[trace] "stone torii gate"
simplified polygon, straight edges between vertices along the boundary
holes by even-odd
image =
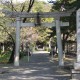
[[[22,23],[21,18],[26,18],[24,17],[29,18],[37,18],[37,16],[41,18],[54,18],[55,20],[55,22],[53,23],[43,23],[42,26],[56,26],[56,30],[57,40],[58,52],[59,66],[63,66],[64,65],[63,58],[63,53],[62,46],[61,35],[60,26],[65,26],[69,25],[68,21],[67,23],[64,23],[60,22],[60,17],[67,16],[71,16],[69,15],[73,12],[72,11],[68,11],[58,12],[47,12],[41,13],[43,12],[39,13],[33,13],[21,12],[17,12],[3,11],[3,14],[4,12],[7,17],[16,18],[16,23],[13,23],[13,26],[16,26],[16,44],[15,51],[14,64],[15,66],[19,66],[19,53],[20,39],[20,27],[24,27],[29,26],[30,27],[31,26],[35,26],[35,23]]]

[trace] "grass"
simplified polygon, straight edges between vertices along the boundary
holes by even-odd
[[[0,54],[0,63],[7,63],[8,62],[12,52],[10,51],[6,51]],[[20,52],[20,59],[24,57],[24,52]],[[26,59],[28,57],[25,57],[25,61]]]
[[[0,63],[7,63],[10,57],[11,53],[12,52],[3,52],[5,53],[1,53],[0,56]]]

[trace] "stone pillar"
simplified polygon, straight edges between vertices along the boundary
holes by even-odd
[[[14,66],[19,66],[19,53],[20,41],[20,18],[18,16],[16,19],[16,38],[15,51],[14,62]]]
[[[76,52],[77,56],[76,58],[77,58],[75,63],[74,64],[74,69],[72,71],[72,79],[80,80],[80,8],[76,13],[76,26],[77,34],[76,32],[77,38],[77,54]]]
[[[77,32],[77,57],[76,61],[77,61],[74,65],[75,70],[76,69],[79,69],[80,71],[80,8],[77,12],[76,16],[76,20]]]
[[[57,40],[58,52],[59,65],[60,66],[64,66],[63,57],[63,51],[62,47],[61,34],[60,25],[60,21],[58,17],[56,20],[56,30]]]

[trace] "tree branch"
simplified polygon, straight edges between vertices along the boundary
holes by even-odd
[[[21,11],[22,13],[25,7],[25,3],[22,7]]]
[[[9,36],[12,40],[13,42],[14,44],[15,42],[11,34],[9,34],[8,30],[2,25],[0,23],[0,27],[1,25],[5,31]]]
[[[12,0],[11,1],[12,11],[15,10],[16,12],[16,9],[14,8]]]
[[[34,3],[34,0],[30,0],[29,6],[27,12],[31,12],[30,11]]]
[[[33,5],[35,0],[30,0],[27,12],[31,12],[30,11]],[[26,20],[26,18],[24,18],[23,21],[24,23]]]

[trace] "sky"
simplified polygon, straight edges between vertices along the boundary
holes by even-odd
[[[17,1],[22,3],[23,2],[26,0],[14,0],[12,1]],[[47,2],[51,0],[40,0],[38,1],[43,1]],[[51,1],[55,1],[57,0],[53,0]]]
[[[26,1],[27,0],[12,0],[15,5],[18,1],[18,3],[22,3]],[[53,1],[57,1],[55,0],[37,0],[40,1],[46,1],[44,2]],[[5,1],[11,1],[9,0],[2,0]]]
[[[41,1],[45,1],[46,2],[51,0],[39,0]],[[57,0],[53,0],[51,1],[55,1]]]

